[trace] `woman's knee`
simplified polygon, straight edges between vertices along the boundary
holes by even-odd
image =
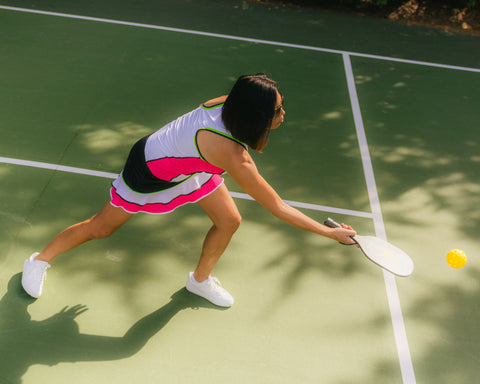
[[[104,226],[96,227],[92,228],[91,233],[91,238],[94,239],[103,239],[111,236],[116,230],[117,229],[106,225]]]
[[[235,231],[239,228],[242,221],[242,217],[241,217],[240,213],[236,212],[238,213],[232,218],[232,227],[233,227]]]
[[[133,215],[127,213],[120,208],[114,207],[109,204],[107,204],[100,212],[85,222],[88,227],[89,235],[91,239],[101,239],[106,238],[110,236],[129,219]]]
[[[90,240],[101,239],[109,237],[116,231],[116,228],[106,223],[101,223],[94,217],[82,223],[86,226],[87,233]]]
[[[236,232],[241,224],[242,218],[239,212],[237,211],[238,212],[233,212],[227,216],[224,217],[216,223],[215,222],[216,227],[233,234]]]

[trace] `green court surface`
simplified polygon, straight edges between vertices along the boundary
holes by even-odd
[[[480,247],[476,238],[480,228],[480,165],[479,144],[480,38],[411,26],[293,7],[281,7],[236,1],[91,1],[16,1],[0,3],[0,183],[0,383],[9,383],[247,383],[474,383],[480,360],[478,320],[480,287]],[[320,222],[329,216],[352,225],[358,232],[386,238],[412,255],[416,269],[409,278],[394,278],[366,260],[359,251],[285,225],[250,199],[226,175],[226,180],[243,217],[243,223],[214,272],[237,300],[231,309],[222,310],[184,290],[187,274],[195,267],[203,238],[211,223],[201,209],[193,204],[164,216],[137,215],[109,239],[88,243],[56,259],[49,270],[43,297],[37,300],[29,299],[20,286],[22,263],[63,228],[93,215],[106,203],[111,180],[120,170],[132,143],[204,101],[227,92],[240,74],[266,72],[276,80],[285,97],[286,121],[271,137],[264,154],[252,154],[261,172],[283,198]],[[444,259],[451,248],[462,248],[468,255],[467,265],[458,271],[450,268]]]

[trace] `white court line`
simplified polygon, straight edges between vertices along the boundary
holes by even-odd
[[[402,63],[456,70],[474,72],[480,73],[480,68],[473,68],[420,61],[368,54],[323,48],[311,46],[264,40],[259,39],[214,33],[185,29],[176,28],[139,23],[86,16],[62,13],[22,8],[6,6],[0,5],[0,9],[36,14],[84,20],[98,22],[145,28],[204,36],[263,44],[293,48],[322,52],[361,57],[379,60],[398,62]]]
[[[357,94],[355,84],[353,72],[349,55],[345,53],[343,56],[344,64],[348,87],[354,119],[367,186],[376,234],[380,238],[387,240],[382,213],[371,161]],[[415,376],[404,323],[401,308],[395,277],[390,273],[384,270],[383,272],[394,333],[403,381],[404,383],[412,384],[416,383]]]
[[[373,214],[368,212],[359,211],[337,208],[319,205],[299,202],[287,200],[282,200],[287,204],[294,207],[308,209],[318,211],[327,212],[345,215],[367,218],[373,218]],[[244,199],[249,200],[254,200],[249,194],[234,192],[230,192],[232,197]]]
[[[48,163],[26,160],[17,159],[4,157],[0,157],[0,163],[18,165],[52,170],[85,175],[94,176],[110,179],[114,179],[118,177],[118,174],[92,170],[81,168],[58,165]],[[369,218],[373,217],[372,213],[325,206],[299,202],[294,201],[284,200],[284,202],[291,206],[313,210],[340,214],[359,217]],[[249,200],[254,200],[252,197],[245,193],[231,192],[232,197]]]
[[[18,165],[47,169],[87,175],[100,177],[114,179],[118,176],[118,174],[98,171],[91,170],[80,168],[59,165],[41,162],[25,160],[4,157],[0,157],[0,163],[4,163]]]

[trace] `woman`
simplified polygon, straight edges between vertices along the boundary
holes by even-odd
[[[170,212],[183,204],[196,202],[214,222],[204,241],[198,265],[187,279],[186,288],[191,292],[201,296],[217,305],[228,307],[234,303],[232,296],[210,275],[241,222],[240,214],[220,175],[226,171],[244,191],[281,220],[298,228],[325,236],[346,244],[354,243],[350,237],[356,232],[350,227],[330,229],[284,203],[278,195],[259,173],[247,150],[247,146],[259,152],[265,147],[271,130],[279,127],[284,118],[283,99],[274,81],[262,74],[240,76],[228,95],[211,100],[139,141],[133,146],[122,173],[112,184],[110,201],[92,218],[67,228],[53,239],[41,253],[34,253],[24,264],[22,284],[27,293],[34,297],[41,295],[47,268],[56,256],[89,240],[108,237],[138,212],[161,214]]]

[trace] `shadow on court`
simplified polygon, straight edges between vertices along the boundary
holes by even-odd
[[[173,294],[170,301],[159,309],[144,317],[131,326],[122,337],[113,337],[83,334],[79,332],[79,326],[74,319],[89,309],[84,305],[76,305],[64,308],[57,313],[46,319],[39,321],[32,321],[27,307],[36,301],[26,294],[21,287],[21,272],[11,278],[8,285],[8,291],[0,301],[0,356],[0,383],[13,384],[22,383],[22,377],[31,365],[38,364],[51,366],[64,362],[95,361],[104,361],[122,359],[132,356],[141,350],[152,337],[165,327],[176,314],[185,309],[202,307],[220,309],[201,298],[190,293],[184,287]]]
[[[478,299],[480,292],[480,281],[477,269],[468,272],[465,279],[472,279],[476,284],[473,288],[469,289],[453,284],[436,284],[431,288],[435,290],[435,295],[427,294],[420,299],[408,310],[409,320],[418,322],[420,328],[410,334],[413,344],[420,344],[428,346],[420,350],[414,349],[413,354],[417,381],[421,383],[473,383],[478,381],[478,365],[480,358],[478,346],[480,342],[480,334],[478,326],[480,305]],[[396,364],[386,361],[378,363],[373,382],[388,382],[397,369]],[[375,320],[374,325],[378,326],[389,320],[386,316]]]

